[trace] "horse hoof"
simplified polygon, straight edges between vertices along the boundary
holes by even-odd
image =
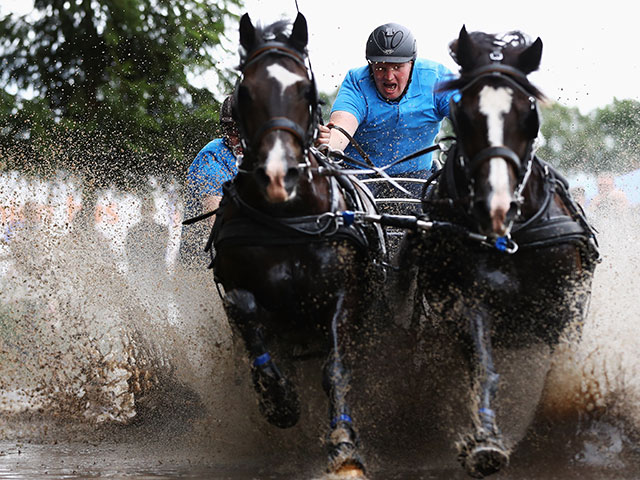
[[[367,480],[365,473],[361,465],[357,464],[347,464],[342,466],[332,474],[331,478],[337,480],[350,479],[363,480]]]
[[[254,370],[254,385],[256,390],[259,395],[259,409],[262,414],[270,424],[282,429],[293,427],[298,422],[300,415],[300,407],[299,398],[295,389],[291,383],[283,377],[275,378],[260,370]]]
[[[466,463],[465,468],[469,475],[475,478],[483,478],[499,471],[508,464],[508,455],[501,449],[491,445],[483,445],[475,447],[470,454]]]
[[[362,480],[366,479],[364,465],[359,456],[357,450],[357,435],[350,425],[343,423],[339,423],[337,427],[333,429],[329,436],[329,461],[328,472],[332,474],[332,478],[342,479],[353,478]]]
[[[499,438],[484,438],[481,440],[472,437],[467,439],[463,446],[459,455],[459,459],[468,474],[474,478],[483,478],[499,471],[509,464],[509,454]]]
[[[295,391],[284,386],[281,391],[268,396],[265,395],[260,397],[259,404],[260,411],[270,424],[283,429],[290,428],[296,425],[300,416],[300,406],[298,397]]]

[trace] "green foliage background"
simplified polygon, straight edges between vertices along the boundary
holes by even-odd
[[[108,174],[127,172],[133,177],[143,172],[183,173],[199,149],[218,134],[219,101],[209,89],[193,87],[189,81],[190,75],[214,71],[220,80],[217,98],[230,89],[237,73],[226,69],[219,63],[224,51],[221,45],[226,31],[234,32],[243,0],[204,1],[191,0],[35,0],[36,15],[21,17],[9,15],[0,18],[0,166],[20,168],[24,172],[42,173],[62,166],[101,179],[117,180],[124,176]],[[640,167],[637,154],[640,135],[640,103],[633,100],[616,100],[610,105],[584,115],[577,109],[553,103],[543,105],[540,156],[566,172],[579,171],[595,172],[608,171],[619,173]],[[323,93],[325,118],[335,95]]]
[[[17,17],[10,15],[0,18],[0,158],[10,166],[37,172],[71,165],[73,169],[94,177],[96,181],[111,172],[184,171],[198,150],[217,134],[219,104],[211,91],[191,85],[187,78],[205,71],[216,71],[220,80],[220,91],[227,91],[236,74],[220,66],[219,59],[223,52],[221,42],[227,26],[236,22],[241,0],[226,0],[218,2],[187,0],[177,2],[163,0],[35,0],[36,15]],[[9,91],[28,92],[27,96]]]
[[[640,157],[638,150],[640,139],[640,102],[633,100],[614,100],[611,104],[603,108],[599,108],[585,115],[574,107],[568,107],[555,103],[544,105],[541,110],[542,119],[541,134],[542,144],[538,151],[538,155],[566,172],[585,171],[595,173],[606,172],[621,173],[640,168]]]

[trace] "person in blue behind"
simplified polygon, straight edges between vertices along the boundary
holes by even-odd
[[[349,71],[340,88],[331,111],[330,123],[341,127],[358,142],[376,166],[383,167],[405,156],[432,145],[440,127],[441,121],[449,115],[449,101],[454,92],[436,92],[437,83],[453,78],[452,74],[444,65],[417,57],[417,45],[413,34],[404,26],[393,23],[387,23],[376,28],[369,36],[366,46],[366,57],[368,65]],[[428,178],[431,173],[432,163],[431,154],[427,154],[387,169],[387,173],[393,176],[417,178]],[[317,144],[328,144],[331,149],[344,151],[348,156],[359,159],[358,154],[345,136],[337,130],[321,126]],[[414,184],[414,188],[406,187],[417,197],[422,187]]]
[[[222,136],[211,141],[202,148],[188,168],[186,182],[186,207],[185,218],[191,218],[217,209],[222,197],[222,184],[234,178],[237,173],[236,157],[242,156],[242,149],[237,127],[232,115],[233,105],[233,95],[228,95],[223,102],[220,111],[220,124]],[[200,228],[195,225],[188,225],[184,231],[181,248],[181,258],[187,263],[209,257],[203,251],[209,231],[203,231],[202,225],[211,227],[215,217],[210,217],[207,221],[200,222]]]
[[[204,213],[215,210],[219,205],[222,195],[222,184],[228,180],[234,178],[237,173],[236,157],[242,155],[242,150],[238,130],[232,115],[233,101],[233,96],[229,95],[222,103],[220,114],[220,124],[223,137],[212,140],[199,152],[190,166],[187,173],[187,184],[190,198],[200,203],[201,208],[199,213]]]

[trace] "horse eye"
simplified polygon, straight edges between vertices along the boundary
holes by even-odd
[[[533,110],[530,114],[525,117],[522,121],[523,125],[522,124],[522,129],[529,134],[530,137],[533,138],[537,136],[540,128],[539,117],[537,111]]]
[[[304,95],[305,99],[312,101],[314,100],[314,91],[313,86],[309,84],[309,85],[306,86],[304,90]]]

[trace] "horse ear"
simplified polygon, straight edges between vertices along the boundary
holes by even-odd
[[[256,39],[255,28],[252,23],[248,13],[246,13],[241,17],[240,24],[240,43],[248,53],[255,43]]]
[[[306,18],[299,11],[294,22],[292,32],[289,40],[292,45],[299,51],[304,52],[308,42],[308,30]]]
[[[540,64],[543,44],[539,36],[533,44],[532,44],[518,56],[518,67],[523,73],[528,74],[538,69]]]
[[[460,66],[462,70],[473,70],[473,62],[476,57],[476,49],[466,29],[464,24],[459,34],[458,39],[453,41],[449,46],[451,56],[454,60]]]

